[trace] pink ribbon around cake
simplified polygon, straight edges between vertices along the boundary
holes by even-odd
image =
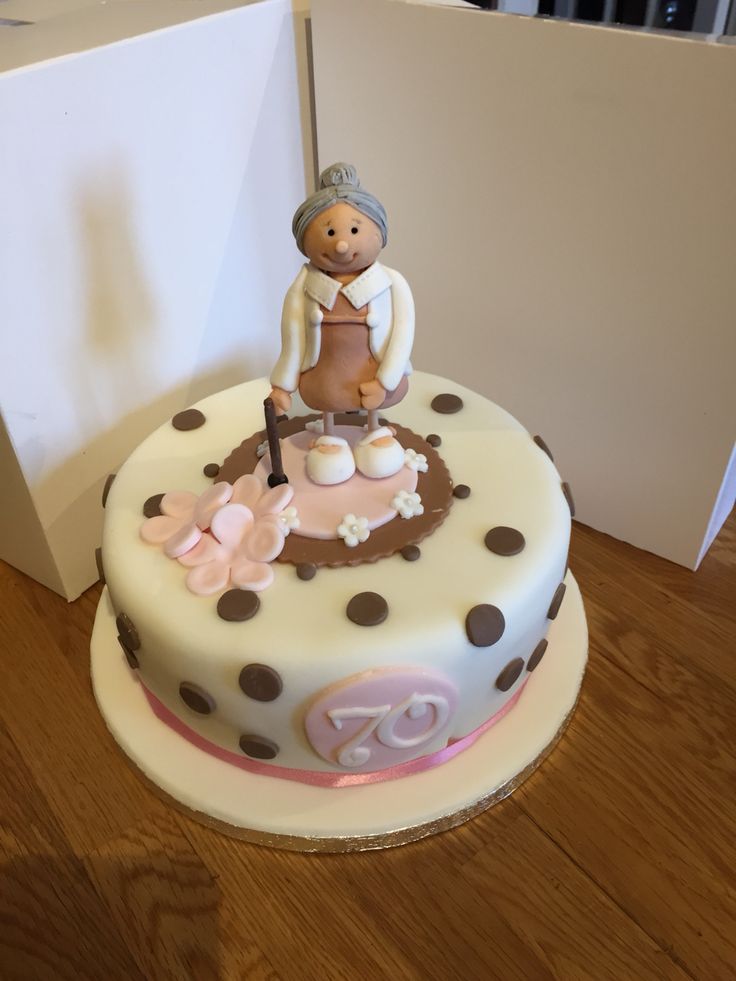
[[[268,765],[253,759],[244,757],[211,742],[193,730],[172,712],[142,683],[142,688],[154,713],[159,719],[192,744],[216,758],[252,773],[285,779],[325,788],[337,788],[373,784],[396,779],[425,771],[447,762],[471,746],[510,711],[519,699],[526,683],[526,679],[508,702],[489,719],[467,735],[451,742],[441,750],[394,766],[376,771],[360,773],[332,773]]]

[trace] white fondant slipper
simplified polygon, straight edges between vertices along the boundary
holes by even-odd
[[[340,437],[323,435],[318,437],[306,458],[306,467],[309,478],[315,483],[322,485],[331,485],[341,483],[351,478],[355,471],[355,461],[348,442]]]
[[[359,441],[354,450],[355,462],[360,473],[367,477],[374,478],[384,478],[395,474],[404,466],[404,449],[394,437],[393,430],[385,425],[367,434]]]

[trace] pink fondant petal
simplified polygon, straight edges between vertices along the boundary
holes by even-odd
[[[186,577],[187,589],[199,596],[211,595],[218,592],[226,587],[229,581],[229,564],[218,561],[212,561],[191,569]]]
[[[198,543],[191,549],[177,559],[184,566],[190,568],[201,565],[214,560],[227,561],[228,551],[215,540],[211,535],[204,533]]]
[[[255,507],[254,512],[257,517],[269,514],[277,514],[286,508],[294,496],[294,488],[289,484],[282,484],[272,488],[265,490]]]
[[[241,557],[233,561],[231,569],[231,580],[233,585],[259,592],[273,583],[274,575],[272,567],[265,563],[253,561]]]
[[[230,502],[243,504],[253,510],[255,505],[260,498],[264,490],[264,485],[260,479],[253,474],[247,474],[238,478],[233,485],[233,493]]]
[[[229,548],[236,548],[241,542],[244,536],[252,526],[254,521],[252,511],[243,504],[227,504],[215,512],[211,520],[211,532],[218,541]]]
[[[243,541],[239,554],[257,562],[271,562],[280,554],[284,546],[285,537],[279,526],[272,521],[264,519],[256,521],[253,527]]]
[[[182,519],[188,522],[192,521],[197,500],[197,495],[188,491],[173,491],[165,494],[160,503],[160,511],[165,515]]]
[[[174,534],[182,527],[182,520],[169,516],[159,515],[148,519],[143,523],[140,529],[140,537],[146,542],[152,544],[162,544]]]
[[[210,525],[211,518],[216,511],[230,501],[232,494],[232,485],[225,481],[221,481],[204,491],[198,500],[195,510],[194,519],[202,530],[206,530]]]
[[[202,532],[196,524],[190,523],[182,528],[169,538],[164,545],[164,551],[167,556],[173,559],[177,558],[185,554],[199,542],[202,537]]]

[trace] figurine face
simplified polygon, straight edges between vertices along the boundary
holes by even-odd
[[[335,273],[354,273],[366,268],[376,260],[382,248],[382,237],[378,226],[369,218],[347,203],[339,202],[317,215],[309,225],[304,235],[303,244],[304,252],[313,264],[324,271]]]

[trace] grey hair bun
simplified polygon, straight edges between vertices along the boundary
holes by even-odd
[[[320,175],[320,189],[343,185],[348,185],[356,188],[360,188],[360,182],[355,167],[346,163],[338,162],[325,169]]]
[[[295,212],[292,223],[292,230],[298,248],[304,255],[303,242],[305,233],[310,223],[322,212],[340,201],[351,205],[374,222],[381,232],[383,247],[387,242],[387,219],[384,207],[373,195],[361,188],[355,167],[343,162],[338,162],[325,169],[320,176],[320,189],[306,199]]]

